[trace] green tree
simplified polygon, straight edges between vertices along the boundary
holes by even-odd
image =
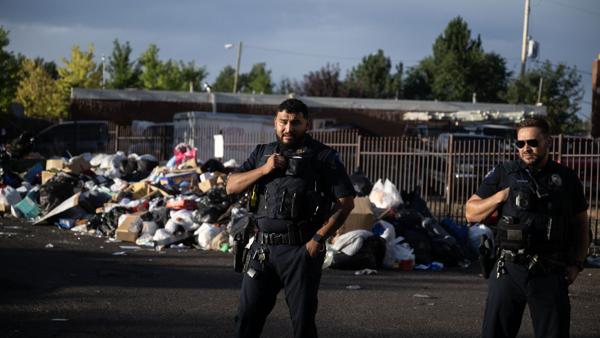
[[[404,83],[403,79],[404,73],[404,66],[402,62],[399,62],[395,68],[396,72],[392,76],[390,83],[391,87],[388,91],[393,95],[395,99],[399,99],[404,98]]]
[[[10,105],[14,100],[17,89],[20,79],[20,74],[19,70],[20,66],[20,56],[15,56],[14,53],[6,51],[5,49],[9,44],[10,41],[8,37],[9,31],[5,30],[3,26],[0,26],[0,114],[8,111]]]
[[[180,65],[181,75],[183,82],[183,86],[182,90],[187,90],[190,86],[195,91],[201,90],[201,84],[204,79],[208,76],[208,73],[205,66],[197,66],[194,61],[186,63],[180,61]]]
[[[433,45],[432,62],[421,63],[418,67],[426,66],[432,69],[417,69],[411,72],[413,89],[427,89],[420,83],[423,79],[427,80],[435,99],[447,101],[470,101],[474,92],[479,100],[489,102],[500,102],[505,93],[509,75],[506,69],[505,60],[496,53],[487,53],[483,50],[480,35],[473,39],[467,23],[459,16],[450,21],[444,31],[436,40]]]
[[[55,119],[66,117],[67,106],[68,102],[62,90],[57,83],[46,70],[43,63],[38,62],[27,59],[23,61],[21,72],[22,79],[19,84],[16,95],[16,101],[24,107],[26,116],[33,117]]]
[[[213,91],[220,92],[230,92],[233,90],[233,86],[235,73],[235,69],[230,66],[225,66],[220,72],[214,82],[212,86]]]
[[[434,74],[433,60],[431,57],[427,57],[421,60],[417,66],[409,68],[405,77],[403,87],[403,97],[407,99],[420,100],[429,100],[433,99],[433,94],[431,84],[433,81],[433,72]]]
[[[253,93],[270,94],[272,93],[273,85],[271,79],[271,71],[266,69],[266,63],[258,63],[254,64],[250,72],[241,76],[239,86],[241,92]]]
[[[158,80],[157,87],[151,89],[157,89],[178,91],[185,90],[185,82],[182,76],[178,63],[172,60],[168,60],[167,62],[162,62],[160,67],[160,71],[158,75]]]
[[[72,47],[70,60],[63,58],[64,66],[58,68],[59,79],[58,83],[65,93],[66,96],[69,97],[71,88],[97,88],[101,87],[102,75],[101,67],[94,62],[94,48],[93,44],[90,44],[87,51],[82,51],[80,46],[76,45]]]
[[[161,89],[161,83],[160,78],[163,71],[163,63],[159,60],[158,55],[159,50],[157,46],[151,43],[148,48],[139,58],[139,63],[142,68],[142,72],[140,76],[140,80],[143,88],[146,89]]]
[[[571,134],[580,131],[583,125],[581,121],[577,116],[583,95],[583,88],[581,84],[581,77],[575,67],[571,68],[566,65],[561,63],[554,67],[549,61],[545,61],[537,66],[528,70],[523,78],[513,80],[509,85],[507,93],[507,99],[510,103],[519,104],[533,104],[537,102],[540,79],[542,79],[541,103],[546,106],[548,119],[551,127],[551,132],[555,134],[562,133]]]
[[[53,80],[58,80],[59,76],[57,66],[55,62],[53,61],[46,62],[43,58],[37,56],[34,60],[35,63],[44,69]]]
[[[340,79],[340,68],[338,64],[328,64],[317,71],[311,72],[304,76],[304,79],[301,85],[301,91],[302,95],[325,97],[338,97],[343,95],[343,85]]]
[[[289,77],[285,77],[281,79],[279,83],[276,87],[274,91],[275,93],[283,95],[287,95],[291,93],[302,93],[301,87],[302,86],[296,82],[298,81],[292,81]]]
[[[387,98],[394,97],[396,93],[391,93],[392,84],[393,80],[390,74],[391,68],[391,62],[389,58],[385,56],[383,50],[378,50],[376,54],[371,54],[363,58],[361,63],[349,72],[344,83],[347,91],[347,95],[351,97],[378,98]]]
[[[132,50],[128,41],[123,44],[120,44],[118,39],[113,40],[113,51],[108,63],[107,71],[109,75],[109,80],[107,84],[109,88],[119,89],[130,88],[134,88],[139,86],[141,70],[139,64],[130,60]]]

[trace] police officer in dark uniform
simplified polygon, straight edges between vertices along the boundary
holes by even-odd
[[[295,337],[317,337],[315,318],[317,310],[317,297],[325,251],[325,240],[341,226],[352,209],[355,192],[343,165],[334,150],[313,139],[306,132],[309,126],[307,105],[297,99],[287,99],[280,104],[274,122],[277,142],[258,145],[244,164],[228,178],[227,193],[232,194],[250,191],[250,208],[256,219],[258,230],[251,245],[245,264],[239,308],[236,317],[237,337],[258,337],[262,331],[266,318],[275,305],[278,292],[283,288],[290,311]]]
[[[469,222],[480,222],[497,210],[499,214],[499,220],[495,227],[496,259],[489,278],[489,286],[483,325],[482,337],[515,337],[518,333],[525,305],[528,304],[536,337],[569,337],[570,305],[568,295],[568,285],[573,283],[582,269],[589,243],[588,208],[581,183],[574,171],[550,159],[549,152],[551,141],[548,124],[542,117],[524,119],[517,127],[517,144],[519,159],[499,165],[486,175],[482,184],[466,205],[466,217]]]

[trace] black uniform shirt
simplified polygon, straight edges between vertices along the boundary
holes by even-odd
[[[552,160],[548,160],[547,164],[538,172],[534,176],[537,182],[541,182],[542,184],[550,189],[555,189],[560,190],[561,196],[561,200],[565,203],[570,203],[570,209],[574,215],[587,210],[588,205],[584,195],[582,183],[573,170]],[[484,199],[489,197],[499,191],[509,187],[511,183],[511,179],[507,173],[504,165],[498,165],[487,174],[477,191],[476,195]],[[502,213],[514,213],[512,203],[506,203],[502,208]],[[515,164],[519,170],[524,170],[525,164],[520,160],[516,160]]]
[[[338,153],[335,151],[334,161],[328,165],[323,166],[323,169],[328,171],[323,173],[318,173],[320,177],[324,178],[327,186],[332,187],[333,197],[337,199],[344,197],[354,197],[356,193],[343,164],[339,158]],[[254,150],[249,157],[235,172],[246,172],[257,168],[259,164],[264,163],[263,158],[266,154],[263,152],[268,145],[264,144],[259,144]],[[266,219],[260,218],[258,222],[259,229],[264,232],[276,232],[281,233],[286,232],[290,221],[274,219]],[[310,146],[312,142],[317,142],[310,137],[307,133],[303,144]],[[269,180],[269,175],[260,179]]]

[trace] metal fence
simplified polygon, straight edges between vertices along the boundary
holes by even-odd
[[[464,211],[465,202],[477,189],[486,173],[501,162],[516,158],[517,153],[512,140],[487,139],[479,137],[451,136],[446,138],[366,137],[353,130],[311,131],[312,136],[337,150],[349,173],[359,169],[374,182],[379,179],[389,179],[399,190],[408,192],[417,191],[424,199],[435,217],[439,219],[448,217],[460,222],[465,222]],[[600,240],[598,232],[600,225],[600,139],[573,137],[560,135],[553,138],[551,158],[572,168],[583,182],[585,195],[590,207],[590,223],[596,242]],[[124,136],[129,132],[124,127],[113,132],[113,149],[125,150],[146,147],[146,152],[154,154],[162,161],[172,155],[173,142],[186,142],[172,135],[167,137],[167,132],[158,130],[148,134]],[[235,159],[240,165],[257,145],[275,140],[273,132],[245,132],[241,133],[223,133],[224,145],[224,159]],[[213,130],[197,129],[194,134],[200,160],[208,160],[214,153]],[[157,136],[157,132],[164,133]]]
[[[107,148],[107,152],[114,153],[121,150],[127,154],[135,153],[140,155],[145,154],[150,154],[156,157],[158,160],[163,161],[171,157],[173,153],[173,126],[160,125],[142,130],[136,130],[131,126],[123,126],[115,124],[109,124],[109,142]]]

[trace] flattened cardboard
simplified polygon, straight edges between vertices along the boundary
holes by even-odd
[[[36,225],[44,222],[50,218],[56,216],[73,208],[78,206],[79,202],[80,192],[79,192],[69,198],[56,207],[43,217],[33,224]]]
[[[47,160],[46,161],[46,170],[48,170],[55,169],[60,171],[61,170],[65,167],[66,164],[64,160],[62,159],[49,159]]]
[[[340,234],[355,230],[371,230],[373,225],[376,221],[376,217],[371,209],[370,201],[369,201],[368,197],[355,197],[354,202],[354,208],[342,226],[338,229],[337,233]]]

